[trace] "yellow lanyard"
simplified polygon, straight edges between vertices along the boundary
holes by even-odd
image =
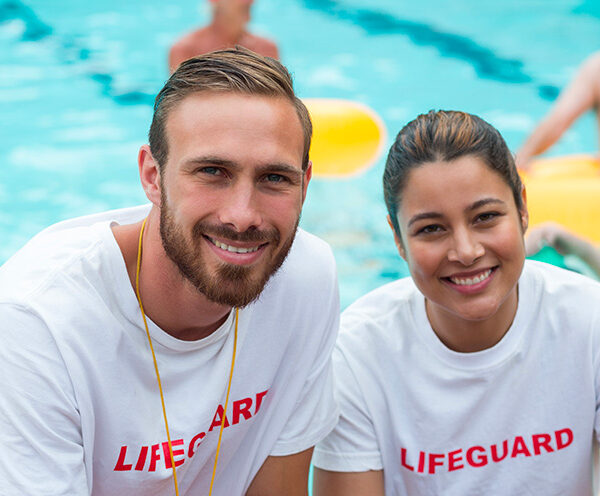
[[[135,286],[137,299],[142,316],[153,360],[158,385],[160,396],[164,421],[168,442],[169,452],[173,475],[176,496],[179,496],[177,476],[172,446],[168,424],[162,385],[159,372],[156,358],[141,298],[139,286],[139,279],[141,267],[142,251],[142,240],[147,218],[145,218],[142,224],[140,231],[137,254]],[[215,477],[220,450],[221,440],[225,422],[229,396],[235,364],[237,342],[239,309],[235,308],[235,315],[234,340],[231,365],[225,403],[222,417],[210,486],[209,491],[209,496],[211,496]]]

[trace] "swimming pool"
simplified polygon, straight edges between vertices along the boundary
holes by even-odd
[[[150,102],[167,77],[166,54],[170,43],[182,33],[204,22],[208,16],[207,6],[196,0],[182,0],[175,6],[164,6],[161,2],[104,0],[92,3],[69,0],[0,0],[0,105],[2,109],[0,160],[0,264],[41,228],[64,218],[145,202],[137,177],[136,156],[139,145],[144,142],[151,117]],[[501,130],[512,149],[516,149],[585,56],[600,47],[600,8],[594,0],[575,0],[480,2],[473,0],[406,2],[391,0],[258,0],[253,11],[253,29],[279,41],[282,59],[295,75],[296,88],[301,97],[333,97],[365,102],[386,122],[390,141],[401,126],[419,113],[435,108],[460,109],[479,114]],[[331,242],[337,258],[343,307],[368,290],[407,273],[397,254],[385,218],[380,183],[383,161],[359,177],[342,180],[313,179],[301,225]],[[588,114],[551,150],[551,154],[590,152],[597,149],[595,119]]]

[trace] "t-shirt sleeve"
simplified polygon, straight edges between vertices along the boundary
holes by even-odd
[[[594,314],[592,320],[591,318],[592,326],[591,333],[592,337],[593,359],[595,390],[596,405],[595,406],[595,418],[594,427],[596,439],[600,442],[600,311],[597,306],[593,310]]]
[[[339,409],[335,400],[334,391],[333,371],[331,357],[339,326],[339,295],[337,287],[337,279],[334,274],[330,277],[331,290],[323,293],[330,295],[321,302],[324,316],[314,336],[322,336],[318,346],[318,352],[312,364],[293,412],[288,420],[271,453],[272,456],[283,456],[301,452],[312,447],[332,430],[336,423],[339,415]]]
[[[2,338],[0,349],[0,376],[2,380],[2,391],[0,399],[0,492],[7,496],[26,495],[81,496],[90,494],[84,461],[84,454],[79,415],[70,378],[59,350],[51,334],[43,323],[27,309],[7,304],[0,304],[0,334]]]
[[[339,421],[333,431],[322,441],[316,446],[313,457],[313,464],[321,469],[340,472],[360,472],[372,470],[383,470],[383,464],[374,427],[362,393],[355,376],[342,352],[339,347],[334,350],[333,358],[337,400],[340,406],[340,416]]]

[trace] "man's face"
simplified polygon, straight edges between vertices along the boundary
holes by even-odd
[[[169,147],[168,159],[161,176],[161,236],[164,249],[184,277],[211,301],[229,306],[242,307],[256,299],[273,273],[282,265],[293,242],[311,171],[302,172],[303,134],[294,106],[287,99],[228,93],[205,92],[188,96],[171,110],[165,125]]]

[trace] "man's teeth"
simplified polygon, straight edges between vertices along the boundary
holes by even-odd
[[[460,285],[471,285],[476,284],[488,278],[493,270],[489,269],[474,278],[464,278],[452,277],[448,278],[455,284]]]
[[[238,253],[249,253],[256,252],[259,248],[259,246],[254,247],[250,248],[234,247],[218,241],[216,240],[211,239],[214,245],[215,245],[221,249],[231,252]]]

